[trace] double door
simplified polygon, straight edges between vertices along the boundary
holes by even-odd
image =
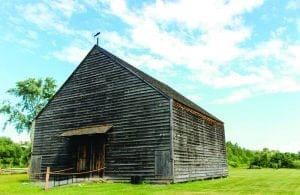
[[[90,138],[90,139],[86,138],[82,138],[78,143],[77,141],[76,156],[76,168],[77,172],[87,172],[92,171],[91,174],[95,175],[100,174],[101,177],[102,175],[105,162],[105,147],[104,140],[99,138],[98,139],[94,138]]]

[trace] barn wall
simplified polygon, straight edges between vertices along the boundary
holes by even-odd
[[[72,167],[75,163],[72,159],[72,150],[70,138],[60,137],[58,136],[68,130],[85,126],[104,124],[112,124],[113,128],[107,133],[107,142],[105,146],[105,177],[112,179],[129,180],[130,176],[142,175],[147,180],[157,180],[170,179],[171,171],[161,173],[156,171],[160,169],[155,169],[156,155],[162,153],[166,157],[170,157],[170,144],[170,100],[122,66],[118,64],[104,52],[94,47],[79,67],[68,80],[36,120],[33,150],[32,156],[42,157],[41,170],[45,172],[46,166],[50,166],[54,170]]]
[[[209,118],[175,101],[174,100],[173,109],[173,132],[174,172],[174,182],[178,182],[210,178],[222,177],[228,175],[225,144],[224,125]]]

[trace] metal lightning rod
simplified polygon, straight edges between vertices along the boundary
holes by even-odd
[[[97,40],[97,47],[99,43],[99,38],[100,32],[98,32],[94,35],[94,39],[96,36]]]

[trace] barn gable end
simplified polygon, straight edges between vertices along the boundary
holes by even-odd
[[[129,180],[131,176],[143,175],[145,179],[153,180],[157,179],[164,180],[170,180],[171,168],[166,175],[155,175],[155,150],[170,152],[170,100],[162,93],[136,75],[125,67],[121,65],[105,52],[97,46],[95,46],[42,112],[36,117],[33,149],[32,154],[33,157],[38,156],[41,160],[41,172],[45,171],[47,165],[54,170],[76,167],[76,156],[72,138],[61,137],[60,135],[67,131],[95,125],[112,125],[112,127],[105,135],[105,167],[104,176],[116,180]]]

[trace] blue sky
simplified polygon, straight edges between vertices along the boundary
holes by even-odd
[[[221,1],[126,1],[92,0],[14,1],[1,1],[0,8],[0,100],[9,98],[4,92],[16,82],[29,77],[43,78],[47,76],[55,78],[60,86],[72,72],[95,43],[92,35],[101,30],[100,46],[106,49],[158,79],[163,81],[224,121],[226,130],[226,139],[251,149],[260,149],[264,147],[294,152],[300,151],[300,128],[299,124],[300,98],[300,0],[285,1],[275,0],[264,1],[260,0],[246,1],[231,0]],[[0,136],[4,135],[12,137],[16,141],[29,139],[27,134],[17,135],[10,125],[5,131],[0,132]],[[0,115],[0,125],[6,119]]]

